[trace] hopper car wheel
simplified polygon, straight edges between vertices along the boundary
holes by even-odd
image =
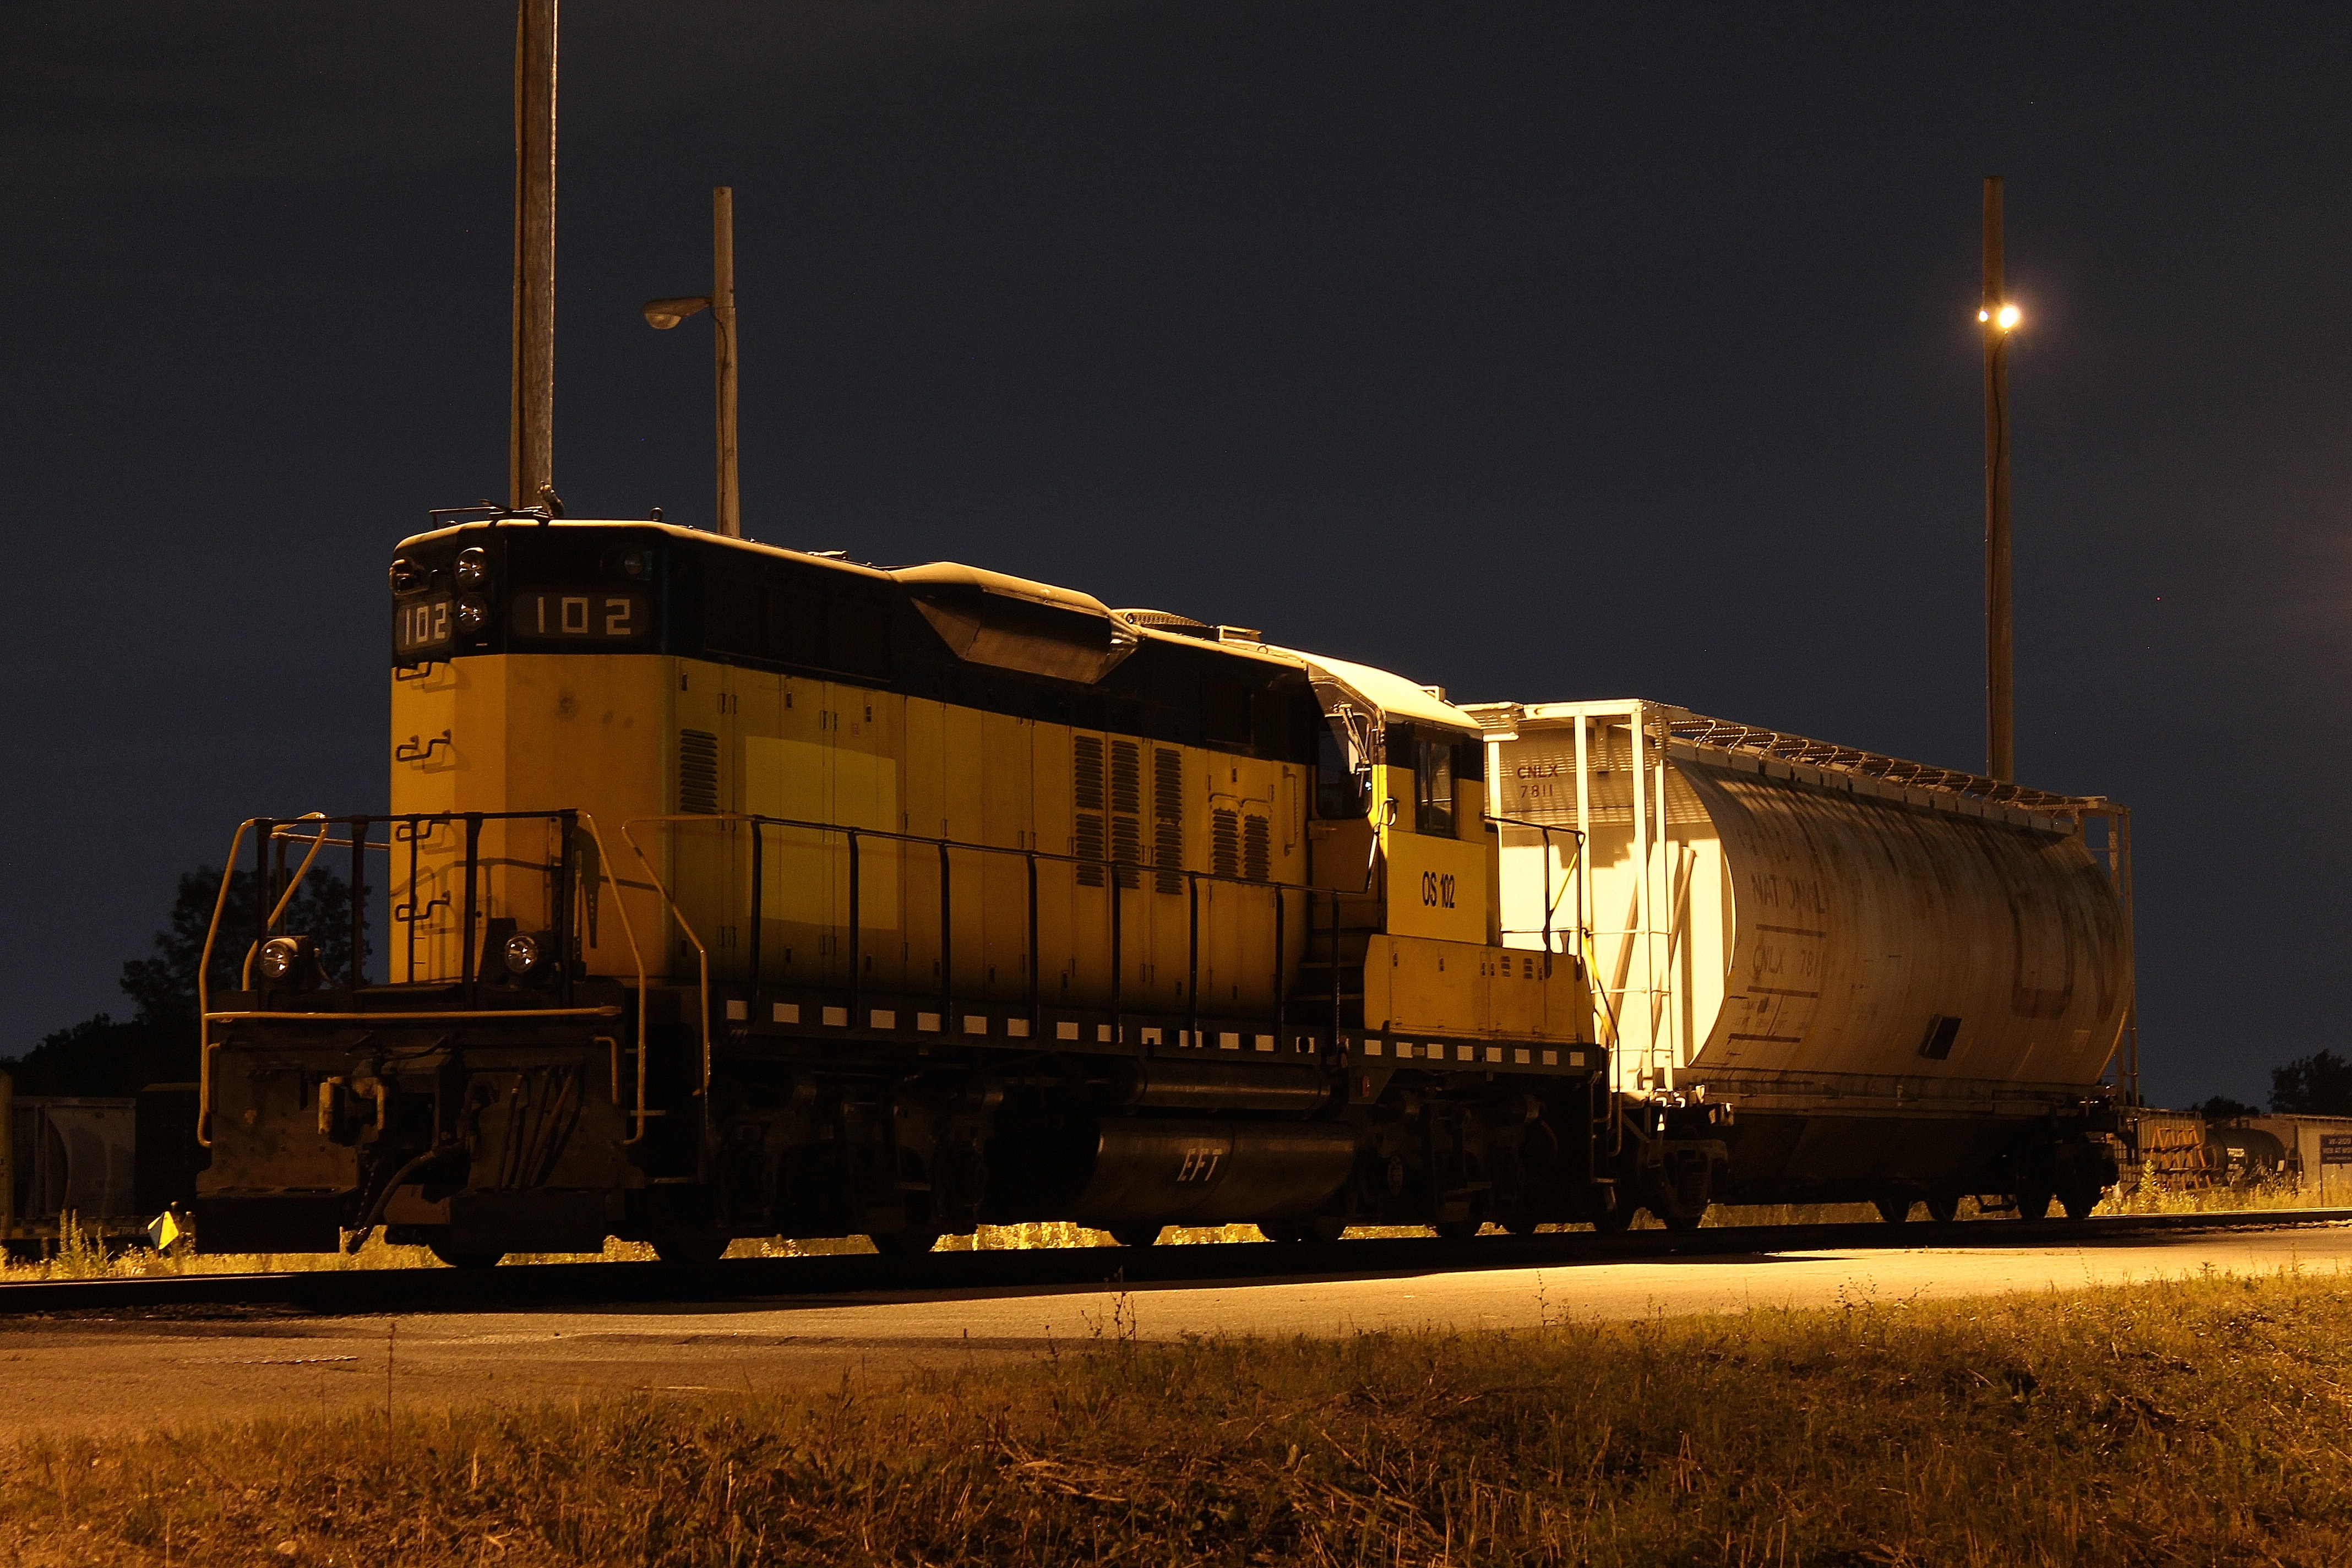
[[[1883,1222],[1891,1225],[1904,1224],[1908,1220],[1914,1199],[1906,1194],[1901,1195],[1887,1194],[1874,1197],[1872,1202]]]
[[[930,1253],[940,1238],[940,1233],[928,1231],[902,1231],[898,1233],[870,1236],[869,1239],[878,1254],[888,1257],[912,1257]]]
[[[1148,1247],[1155,1244],[1164,1227],[1158,1223],[1130,1223],[1108,1226],[1108,1232],[1118,1245],[1125,1247]]]
[[[703,1266],[716,1263],[725,1255],[729,1243],[728,1237],[701,1234],[673,1233],[656,1237],[652,1243],[657,1258],[664,1263],[679,1266]]]
[[[1501,1222],[1507,1232],[1516,1237],[1525,1237],[1536,1234],[1541,1222],[1533,1216],[1512,1217]]]
[[[1706,1210],[1702,1209],[1698,1213],[1686,1215],[1660,1215],[1660,1224],[1670,1232],[1690,1232],[1700,1228]]]
[[[1601,1234],[1621,1234],[1630,1229],[1635,1214],[1634,1209],[1629,1206],[1616,1205],[1596,1214],[1592,1220],[1595,1232]]]
[[[480,1270],[496,1267],[506,1255],[501,1251],[462,1249],[455,1248],[444,1242],[436,1241],[429,1244],[429,1249],[436,1258],[450,1268],[465,1270]]]
[[[2066,1217],[2071,1220],[2080,1221],[2090,1217],[2103,1194],[2103,1189],[2075,1183],[2061,1194],[2060,1201]]]
[[[1329,1243],[1340,1240],[1345,1229],[1345,1222],[1337,1218],[1315,1216],[1304,1220],[1286,1222],[1261,1222],[1257,1227],[1269,1241],[1285,1244]]]
[[[1465,1220],[1436,1222],[1432,1227],[1439,1237],[1450,1241],[1465,1241],[1476,1237],[1483,1226],[1483,1221],[1474,1218]]]
[[[2022,1190],[2015,1194],[2017,1218],[2028,1221],[2039,1221],[2046,1218],[2053,1195],[2047,1187],[2030,1190]]]
[[[1960,1199],[1958,1194],[1941,1194],[1928,1197],[1926,1202],[1929,1219],[1937,1224],[1949,1224],[1957,1220]]]

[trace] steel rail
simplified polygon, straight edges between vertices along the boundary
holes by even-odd
[[[2352,1208],[2021,1221],[2008,1219],[1895,1225],[1864,1222],[1788,1226],[1721,1226],[1691,1231],[1569,1232],[1451,1242],[1434,1238],[1369,1238],[1315,1244],[1232,1243],[1194,1246],[989,1250],[900,1257],[861,1255],[728,1260],[705,1266],[593,1262],[481,1269],[331,1269],[257,1275],[196,1275],[0,1285],[0,1319],[81,1311],[278,1309],[308,1315],[379,1315],[388,1312],[515,1310],[750,1300],[783,1308],[848,1295],[887,1297],[1196,1286],[1227,1283],[1398,1279],[1445,1273],[1585,1266],[1662,1258],[1884,1250],[2119,1246],[2201,1232],[2305,1228],[2352,1224]]]

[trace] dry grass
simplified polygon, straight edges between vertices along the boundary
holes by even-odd
[[[2292,1272],[1942,1304],[1851,1301],[1843,1309],[1604,1325],[1567,1322],[1514,1334],[1136,1343],[1116,1306],[1098,1338],[1031,1367],[853,1384],[818,1400],[750,1394],[692,1404],[616,1399],[544,1410],[280,1421],[132,1440],[30,1442],[0,1461],[0,1536],[19,1563],[287,1562],[429,1565],[1063,1563],[2095,1564],[2342,1562],[2352,1489],[2352,1293],[2344,1280]]]

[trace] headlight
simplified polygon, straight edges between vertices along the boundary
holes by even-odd
[[[405,595],[421,591],[429,586],[431,574],[427,569],[405,558],[395,558],[389,569],[390,584],[395,595]]]
[[[630,578],[642,578],[648,574],[651,564],[649,553],[638,551],[626,551],[620,556],[619,562],[622,572]]]
[[[486,627],[489,616],[488,606],[482,600],[462,599],[457,604],[456,616],[459,627],[469,633],[478,633]]]
[[[509,937],[502,949],[503,962],[508,971],[518,976],[528,976],[535,971],[541,962],[542,951],[539,939],[532,934],[518,932]]]
[[[460,587],[474,588],[481,586],[488,578],[489,565],[486,551],[479,547],[469,547],[457,554],[454,570],[456,579]]]
[[[257,967],[265,978],[275,984],[301,977],[310,965],[312,944],[309,937],[289,935],[272,938],[263,943],[257,959]]]

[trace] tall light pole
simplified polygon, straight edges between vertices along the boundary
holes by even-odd
[[[519,0],[515,77],[515,154],[514,274],[510,424],[510,507],[518,510],[551,502],[551,422],[554,316],[556,107],[558,0]]]
[[[1983,334],[1985,423],[1986,565],[1988,775],[1998,782],[2014,782],[2013,659],[2012,655],[2009,412],[2007,384],[2008,342],[2021,313],[2006,298],[2003,272],[2003,180],[1996,174],[1983,180],[1982,293],[1979,318]]]
[[[646,321],[656,330],[669,331],[688,317],[709,308],[714,323],[717,444],[717,531],[724,537],[741,537],[738,473],[736,325],[733,255],[731,187],[719,186],[713,189],[713,285],[710,296],[666,298],[647,301],[641,309]]]

